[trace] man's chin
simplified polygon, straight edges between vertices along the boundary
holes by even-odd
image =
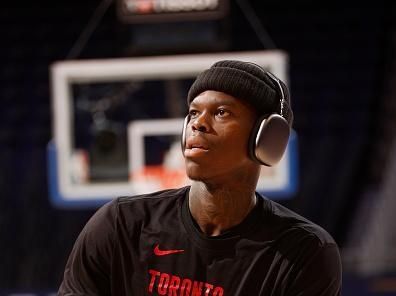
[[[196,166],[187,166],[186,169],[186,174],[190,180],[195,181],[203,181],[207,180],[209,176],[208,175],[207,170],[203,171],[200,167]]]
[[[186,172],[189,179],[193,181],[204,181],[206,179],[204,175],[203,174],[195,173],[197,172],[193,173],[186,171],[188,172]]]

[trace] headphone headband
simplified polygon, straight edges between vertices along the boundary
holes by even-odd
[[[263,73],[273,81],[279,90],[280,96],[280,106],[279,115],[282,115],[280,116],[285,117],[283,113],[284,109],[284,104],[286,97],[284,90],[281,84],[280,79],[275,76],[274,74],[269,71],[264,70],[261,66],[257,64],[252,62],[247,62],[250,64],[261,70]]]
[[[266,73],[277,85],[280,91],[281,96],[280,103],[280,114],[283,118],[284,117],[283,112],[285,97],[284,91],[281,85],[280,81],[275,75],[268,71]]]

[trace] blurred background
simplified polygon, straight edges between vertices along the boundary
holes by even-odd
[[[344,295],[396,295],[396,232],[394,228],[396,207],[396,5],[387,0],[363,3],[334,2],[330,5],[320,5],[313,1],[219,1],[225,7],[205,16],[185,13],[157,19],[150,12],[150,1],[127,1],[128,8],[139,2],[138,17],[128,16],[116,0],[6,2],[0,12],[1,51],[0,84],[0,139],[0,295],[49,295],[55,293],[60,283],[66,261],[77,235],[95,211],[95,207],[58,208],[50,201],[47,146],[53,137],[53,122],[50,67],[55,61],[82,60],[265,50],[281,50],[288,55],[288,78],[295,116],[294,129],[298,135],[298,188],[291,197],[278,201],[330,231],[340,247],[344,271]],[[87,90],[79,86],[73,91],[79,96],[111,91],[101,86]],[[79,106],[81,112],[74,123],[76,129],[87,119],[83,112],[94,108],[84,101]],[[140,85],[133,84],[121,87],[121,92],[134,92]],[[95,140],[113,143],[112,134],[102,134]],[[160,99],[154,106],[143,106],[154,113],[161,113]],[[82,130],[75,140],[81,147],[88,131]],[[146,96],[160,97],[154,82]],[[110,102],[113,109],[125,102],[115,99]],[[118,118],[124,117],[122,111],[112,111]],[[126,171],[114,171],[121,179]],[[120,145],[117,156],[126,153]],[[185,110],[174,110],[175,114],[181,114]],[[95,178],[101,178],[99,169]],[[115,161],[122,164],[123,157]]]

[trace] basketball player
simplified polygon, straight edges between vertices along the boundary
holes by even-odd
[[[295,213],[255,192],[261,165],[271,166],[281,158],[286,146],[293,117],[287,89],[284,83],[255,64],[238,61],[219,61],[199,75],[190,89],[188,95],[189,114],[186,118],[182,138],[182,145],[187,174],[192,181],[192,186],[136,196],[118,198],[102,207],[90,220],[80,234],[68,260],[58,295],[122,295],[245,296],[295,295],[314,296],[328,296],[341,295],[341,267],[339,251],[335,242],[326,231]]]

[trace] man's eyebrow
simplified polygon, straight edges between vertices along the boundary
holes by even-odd
[[[216,98],[216,100],[212,103],[211,104],[227,106],[232,107],[236,107],[236,102],[221,98]],[[197,101],[193,101],[190,103],[190,107],[196,107],[202,104],[195,102]]]

